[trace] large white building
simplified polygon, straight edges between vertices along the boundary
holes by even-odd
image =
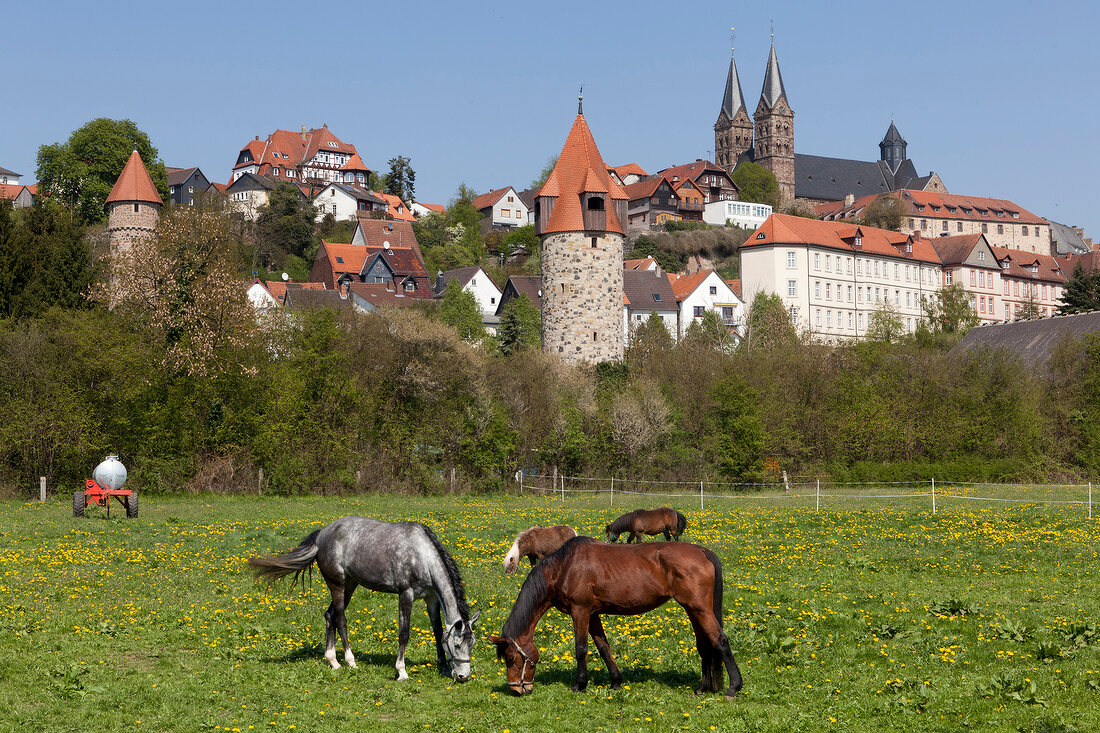
[[[703,221],[708,224],[718,226],[730,225],[745,228],[754,229],[762,225],[773,212],[771,205],[740,201],[716,200],[705,204],[703,214]]]

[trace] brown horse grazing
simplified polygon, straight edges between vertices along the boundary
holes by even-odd
[[[629,532],[627,543],[641,540],[642,535],[655,535],[663,533],[666,541],[674,539],[678,541],[686,526],[686,518],[679,512],[667,507],[662,507],[657,509],[649,510],[638,509],[623,515],[605,527],[608,542],[617,542],[620,534]]]
[[[599,614],[636,615],[657,608],[672,598],[684,608],[691,622],[702,663],[702,681],[696,693],[721,691],[724,665],[731,681],[725,697],[730,698],[742,687],[742,678],[721,625],[723,590],[721,563],[714,553],[696,544],[656,543],[620,546],[600,543],[588,537],[576,537],[539,562],[528,575],[500,635],[489,637],[496,646],[498,659],[506,662],[508,686],[518,696],[532,691],[539,650],[532,637],[539,621],[551,606],[573,618],[577,671],[572,691],[585,691],[587,684],[587,638],[590,634],[610,674],[611,688],[620,689],[624,678],[612,657]]]
[[[526,556],[533,567],[538,560],[555,551],[570,539],[578,535],[572,527],[561,525],[548,527],[532,527],[519,534],[503,560],[503,564],[506,574],[513,574],[518,568],[520,558]]]

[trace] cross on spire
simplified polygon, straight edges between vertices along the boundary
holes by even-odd
[[[736,34],[735,33],[735,27],[731,26],[730,30],[731,30],[730,38],[731,48],[731,55],[733,54],[734,50]]]
[[[580,86],[580,90],[578,96],[578,115],[582,115],[583,113],[582,105],[583,101],[583,82]]]
[[[771,38],[773,42],[774,40],[774,19],[771,19]]]

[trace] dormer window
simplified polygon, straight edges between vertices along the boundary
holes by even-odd
[[[588,210],[604,210],[604,201],[602,197],[593,196],[588,199],[587,206]]]
[[[861,247],[862,237],[857,235],[854,239],[853,243],[854,247],[859,248]]]
[[[654,301],[658,302],[662,302],[662,297],[660,293],[654,293],[653,296]]]
[[[1007,259],[1003,261],[1002,260],[1001,265],[1002,269],[1006,269],[1007,270],[1010,266],[1010,261]]]

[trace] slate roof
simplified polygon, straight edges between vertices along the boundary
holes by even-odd
[[[349,287],[350,291],[375,307],[407,307],[425,304],[425,299],[409,296],[400,291],[396,291],[387,283],[351,283]]]
[[[22,174],[17,173],[6,168],[0,167],[0,175],[21,176]]]
[[[985,347],[1005,350],[1035,367],[1043,367],[1062,340],[1100,333],[1100,310],[1087,313],[975,327],[968,332],[953,349],[951,353],[962,352]]]
[[[638,199],[650,197],[662,183],[667,180],[663,177],[660,176],[639,181],[622,187],[622,189],[628,200],[633,201]]]
[[[1054,221],[1050,221],[1051,231],[1052,249],[1059,255],[1088,253],[1091,249],[1077,229]]]
[[[674,311],[678,310],[676,297],[671,285],[663,273],[656,271],[634,270],[624,270],[624,277],[623,286],[625,302],[631,310],[652,311]]]
[[[527,190],[517,192],[517,196],[530,213],[534,210],[534,201],[537,191],[530,189],[525,189]]]
[[[976,233],[934,238],[930,240],[943,265],[955,265],[963,263],[978,244],[985,237],[980,233]],[[999,269],[999,265],[995,262],[989,262],[984,266],[994,269]]]
[[[168,186],[177,186],[185,184],[199,169],[198,167],[184,168],[166,167],[167,179]]]
[[[769,109],[774,108],[781,97],[785,97],[785,91],[773,42],[771,48],[764,79],[761,95],[761,99]]]
[[[857,198],[868,195],[886,193],[893,189],[893,175],[884,161],[870,162],[795,153],[795,197],[835,201],[843,200],[849,192]]]
[[[739,109],[745,109],[746,107],[733,55],[731,55],[730,63],[720,113],[724,111],[731,121]]]
[[[508,278],[496,311],[496,315],[500,315],[504,306],[513,298],[526,294],[536,309],[541,310],[541,276],[519,276],[513,275]]]
[[[553,170],[536,196],[557,197],[543,229],[543,233],[581,231],[585,229],[583,215],[581,195],[587,193],[602,193],[607,195],[605,231],[625,234],[625,228],[619,220],[612,200],[626,200],[626,196],[619,185],[610,176],[582,113],[578,113]]]
[[[146,202],[162,205],[163,202],[138,152],[134,150],[131,154],[105,202]]]
[[[441,295],[445,290],[451,280],[458,280],[461,286],[465,286],[476,273],[482,269],[480,266],[475,265],[447,271],[438,275],[433,290],[437,295]]]
[[[319,310],[324,308],[341,309],[350,308],[350,302],[342,298],[338,291],[328,289],[298,288],[288,287],[283,304],[290,310],[303,311]]]
[[[380,195],[370,191],[364,187],[352,184],[340,182],[336,182],[328,184],[342,191],[357,200],[369,201],[377,204],[381,206],[387,203]]]
[[[902,137],[896,127],[892,119],[890,125],[881,143],[900,143],[905,144],[906,142]]]

